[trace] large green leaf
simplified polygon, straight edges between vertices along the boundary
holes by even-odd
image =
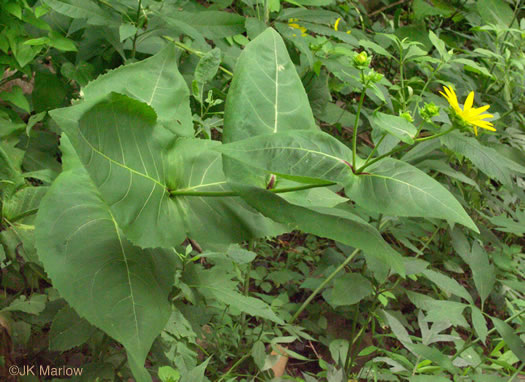
[[[278,195],[263,189],[237,184],[232,184],[233,188],[241,194],[242,198],[264,215],[278,222],[285,224],[294,229],[299,229],[323,237],[329,238],[362,250],[388,264],[400,274],[404,274],[404,266],[400,255],[387,244],[375,228],[360,218],[347,211],[335,208],[317,207],[307,208],[289,203]]]
[[[513,12],[510,6],[503,0],[478,0],[476,3],[476,7],[482,19],[485,23],[492,24],[497,24],[502,27],[510,27],[513,20]]]
[[[314,183],[321,181],[336,182],[344,185],[356,178],[351,169],[352,151],[342,143],[328,134],[320,131],[286,131],[280,133],[259,135],[255,137],[246,139],[223,145],[217,149],[226,156],[267,172],[277,174],[299,182]]]
[[[282,39],[273,29],[269,28],[248,44],[239,57],[235,70],[235,74],[228,93],[225,109],[225,122],[223,142],[231,142],[262,134],[275,133],[290,130],[296,130],[317,129],[305,90],[292,62]]]
[[[205,38],[216,39],[233,36],[245,32],[244,23],[246,19],[242,16],[229,12],[200,10],[199,12],[191,12],[179,11],[169,16],[182,20],[200,32]]]
[[[238,197],[214,197],[173,195],[170,199],[177,207],[178,213],[185,226],[185,231],[188,236],[196,240],[204,247],[227,246],[233,242],[240,242],[254,237],[271,236],[284,232],[285,227],[262,216],[248,206]],[[169,160],[170,166],[168,184],[175,185],[174,191],[184,192],[188,191],[201,192],[227,192],[231,191],[222,170],[222,164],[221,155],[214,149],[222,144],[216,141],[195,139],[182,139],[177,142],[170,154]]]
[[[454,132],[440,138],[443,143],[451,150],[468,158],[477,167],[490,178],[496,179],[506,186],[512,184],[512,175],[516,173],[525,174],[525,167],[507,158],[494,149],[481,145],[477,139],[466,136],[458,132]]]
[[[175,46],[171,43],[156,55],[142,61],[120,67],[101,76],[87,85],[83,90],[85,100],[93,104],[99,101],[111,92],[122,93],[150,105],[157,113],[159,122],[171,131],[178,135],[187,136],[193,136],[193,129],[191,113],[189,105],[189,91],[183,78],[177,68],[177,55]]]
[[[75,19],[78,18],[87,19],[88,23],[94,25],[107,25],[109,24],[118,25],[118,20],[106,11],[99,7],[95,2],[82,0],[71,0],[67,1],[63,0],[44,0],[44,3],[59,13]]]
[[[370,210],[394,216],[440,218],[459,223],[479,233],[475,224],[463,209],[460,203],[438,182],[420,170],[404,162],[391,158],[387,158],[369,167],[366,172],[359,175],[355,181],[345,188],[346,194],[358,204]]]
[[[160,249],[144,250],[132,245],[124,236],[107,204],[101,197],[87,173],[81,167],[63,173],[58,177],[42,201],[36,220],[36,244],[39,257],[58,291],[80,315],[118,341],[124,346],[137,381],[151,381],[143,365],[153,341],[166,324],[171,312],[168,296],[172,286],[175,266],[174,254]]]
[[[157,247],[169,248],[178,245],[188,236],[209,247],[247,240],[252,237],[277,234],[283,231],[279,227],[251,210],[238,198],[227,197],[208,200],[200,196],[169,195],[178,192],[217,192],[230,191],[222,171],[221,154],[211,149],[221,144],[215,141],[192,139],[177,139],[170,132],[155,123],[155,113],[150,106],[125,96],[114,93],[86,112],[80,119],[77,126],[66,123],[62,124],[82,162],[127,238],[139,246],[152,248]],[[60,114],[58,120],[62,122],[64,114]]]

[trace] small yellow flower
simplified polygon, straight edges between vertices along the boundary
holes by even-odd
[[[494,117],[490,114],[481,114],[490,108],[490,105],[485,105],[478,108],[473,108],[474,95],[474,91],[470,92],[466,99],[462,109],[460,108],[455,91],[451,88],[444,86],[445,93],[440,91],[440,94],[444,96],[457,115],[465,122],[473,127],[476,137],[478,133],[477,127],[492,131],[496,131],[491,122],[485,120],[485,119]]]
[[[337,18],[334,25],[334,30],[337,31],[338,31],[338,27],[341,20],[341,18]]]
[[[307,29],[305,27],[301,26],[297,23],[298,19],[294,18],[290,18],[288,21],[288,24],[290,28],[297,29],[301,31],[301,36],[306,36]],[[295,37],[295,33],[293,36]]]

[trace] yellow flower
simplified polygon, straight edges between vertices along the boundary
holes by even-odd
[[[485,119],[494,117],[490,114],[481,114],[490,108],[490,105],[485,105],[478,108],[473,108],[474,95],[474,91],[470,92],[466,99],[462,109],[460,108],[455,91],[451,88],[444,86],[445,93],[440,91],[440,94],[444,96],[457,115],[465,122],[473,127],[476,137],[478,133],[477,127],[492,131],[496,131],[491,122],[485,120]]]
[[[294,18],[290,18],[288,21],[288,24],[290,28],[297,29],[301,31],[301,36],[306,36],[307,29],[305,27],[301,26],[297,23],[298,19]],[[295,33],[293,36],[295,37]]]
[[[341,20],[341,18],[337,18],[334,25],[334,30],[337,31],[338,31],[338,26]]]

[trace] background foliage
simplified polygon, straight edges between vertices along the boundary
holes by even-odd
[[[0,5],[0,378],[10,381],[9,366],[26,364],[83,367],[79,381],[207,381],[297,380],[302,381],[388,380],[393,381],[518,381],[525,365],[524,323],[525,143],[525,7],[522,0],[395,1],[279,0],[156,1],[152,0],[3,0]],[[439,93],[445,85],[455,90],[462,104],[472,90],[476,107],[488,104],[496,132],[474,128],[450,109]]]

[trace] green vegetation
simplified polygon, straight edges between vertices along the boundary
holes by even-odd
[[[154,0],[3,0],[0,5],[0,380],[11,381],[27,366],[36,365],[36,375],[20,376],[21,381],[53,380],[48,368],[82,368],[75,381],[264,381],[277,380],[346,382],[356,380],[429,382],[452,381],[517,381],[525,375],[525,191],[525,3],[521,0],[419,0],[367,2],[331,0],[158,1]]]

